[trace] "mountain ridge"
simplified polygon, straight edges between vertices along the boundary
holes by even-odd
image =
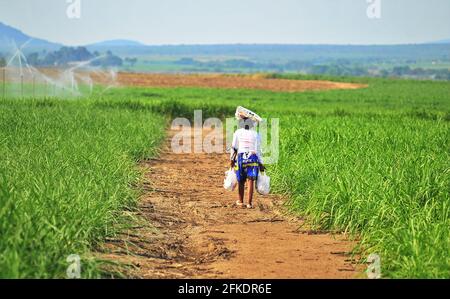
[[[51,42],[44,39],[36,38],[29,35],[14,27],[5,24],[0,21],[0,50],[8,51],[14,50],[15,47],[21,47],[26,44],[26,48],[36,50],[55,50],[63,46],[62,44],[58,43]]]

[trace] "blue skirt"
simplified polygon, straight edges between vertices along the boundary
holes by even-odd
[[[259,170],[259,160],[256,154],[249,155],[248,153],[239,153],[237,156],[237,162],[235,166],[236,175],[239,182],[245,182],[246,179],[249,179],[256,180],[258,176]]]

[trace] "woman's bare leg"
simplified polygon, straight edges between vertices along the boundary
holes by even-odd
[[[240,203],[243,203],[244,199],[245,182],[245,181],[237,183],[239,184],[238,188],[239,194],[239,199]]]
[[[248,179],[249,188],[248,189],[248,196],[249,204],[252,205],[253,196],[254,190],[254,180],[252,179]]]

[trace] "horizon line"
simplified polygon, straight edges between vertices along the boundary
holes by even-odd
[[[144,47],[153,47],[176,46],[253,46],[324,46],[403,46],[426,45],[441,45],[450,44],[450,38],[446,38],[438,40],[430,41],[403,43],[370,43],[366,44],[362,43],[290,43],[268,42],[254,42],[210,43],[179,43],[151,44],[145,43],[139,40],[136,40],[120,37],[102,40],[85,44],[68,44],[60,42],[51,41],[43,38],[33,37],[20,29],[0,21],[0,24],[12,28],[29,37],[33,40],[41,40],[49,43],[56,44],[67,47],[85,47],[94,46],[98,44],[115,41],[133,42],[140,45],[132,45],[128,47],[135,47],[139,46]]]

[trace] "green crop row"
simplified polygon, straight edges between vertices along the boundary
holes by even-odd
[[[89,251],[107,236],[113,234],[122,220],[122,210],[134,208],[138,191],[131,186],[139,181],[140,175],[135,163],[140,159],[153,156],[163,136],[166,122],[164,117],[151,113],[135,111],[101,109],[81,100],[66,101],[52,100],[37,101],[33,100],[2,100],[0,106],[0,277],[7,278],[44,278],[65,277],[68,265],[66,258],[71,254],[79,254],[83,259],[83,277],[97,277],[99,273],[94,259],[89,258]]]
[[[306,216],[315,225],[322,228],[345,231],[359,240],[356,250],[363,258],[372,252],[381,255],[382,276],[387,277],[450,277],[450,237],[449,233],[450,197],[450,83],[444,82],[374,79],[357,79],[370,86],[361,89],[289,93],[254,90],[226,90],[202,88],[127,88],[111,89],[94,97],[77,100],[4,100],[0,101],[0,242],[0,277],[64,277],[67,255],[74,253],[86,254],[109,234],[113,233],[122,211],[136,204],[137,190],[131,186],[140,178],[135,166],[138,159],[153,156],[163,135],[167,118],[182,117],[192,118],[194,109],[203,109],[203,117],[233,117],[237,105],[248,107],[264,117],[280,119],[280,160],[269,168],[274,190],[289,195],[288,207],[292,212]],[[92,264],[88,277],[99,275]]]

